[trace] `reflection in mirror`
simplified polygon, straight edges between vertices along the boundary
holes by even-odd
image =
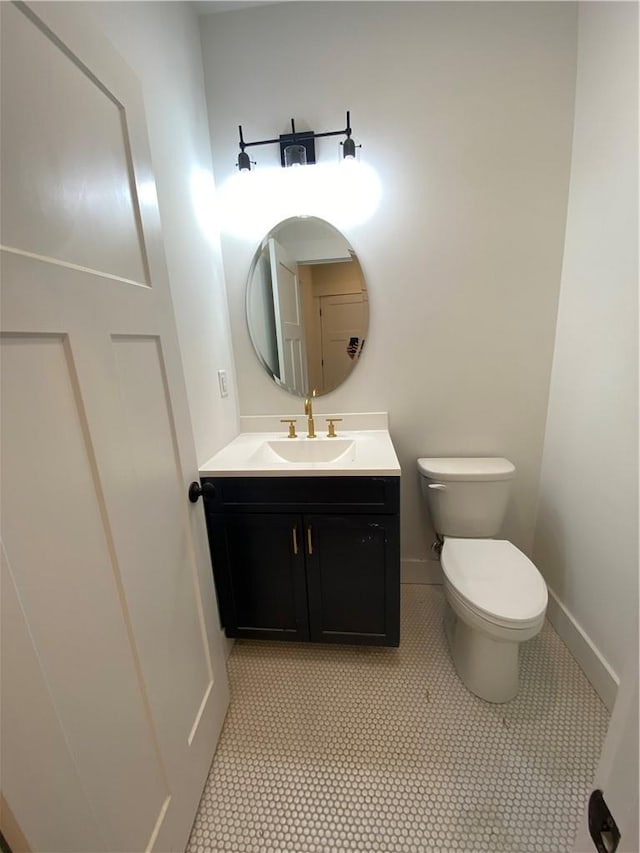
[[[262,365],[279,386],[299,396],[322,395],[337,388],[353,370],[362,353],[368,326],[368,299],[365,281],[358,259],[343,235],[326,221],[312,217],[287,219],[272,229],[262,242],[253,260],[247,285],[246,306],[248,328],[255,351]]]

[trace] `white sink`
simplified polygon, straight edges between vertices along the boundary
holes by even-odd
[[[253,456],[255,461],[261,460],[266,462],[270,460],[274,461],[318,463],[327,463],[341,460],[346,462],[355,460],[355,440],[336,438],[330,439],[314,439],[299,438],[295,439],[280,439],[264,441]]]
[[[199,468],[201,476],[242,477],[332,476],[400,476],[400,467],[387,427],[387,417],[385,413],[343,414],[339,437],[331,438],[322,434],[313,440],[301,435],[294,439],[287,438],[281,427],[280,416],[259,416],[241,419],[243,424],[268,427],[243,431]]]

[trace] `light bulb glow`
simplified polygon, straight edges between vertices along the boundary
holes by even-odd
[[[376,212],[382,197],[381,181],[372,166],[347,157],[342,163],[324,163],[301,169],[284,169],[280,167],[265,167],[251,172],[249,176],[236,173],[230,176],[218,190],[221,231],[241,238],[259,241],[278,221],[297,216],[316,216],[329,222],[339,228],[346,228],[366,221]]]

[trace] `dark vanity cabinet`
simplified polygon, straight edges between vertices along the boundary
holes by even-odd
[[[399,477],[208,477],[202,478],[209,542],[222,624],[228,637],[234,637],[397,646],[399,642],[399,595],[400,573],[399,518]]]

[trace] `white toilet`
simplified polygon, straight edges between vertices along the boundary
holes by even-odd
[[[507,506],[511,481],[515,474],[515,466],[505,458],[419,458],[418,465],[422,490],[435,531],[443,540],[441,557],[446,595],[449,605],[445,626],[455,667],[462,681],[473,693],[490,702],[501,703],[511,699],[519,692],[518,651],[520,643],[535,636],[542,628],[548,599],[546,585],[536,566],[515,546],[506,540],[492,539],[500,529]]]

